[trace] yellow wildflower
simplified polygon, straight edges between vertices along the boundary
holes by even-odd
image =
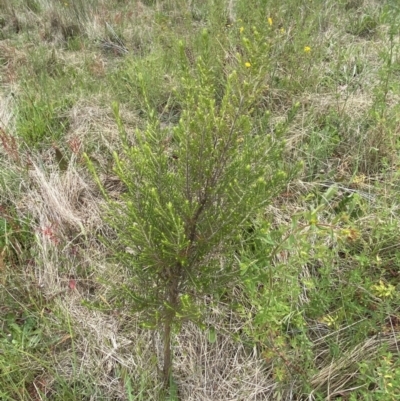
[[[320,322],[327,325],[327,326],[332,327],[337,329],[339,326],[339,317],[337,313],[333,313],[335,314],[330,314],[326,315],[319,319]]]
[[[381,280],[380,279],[379,284],[375,285],[372,286],[372,289],[377,297],[382,298],[390,298],[394,295],[395,291],[395,287],[391,284],[386,284]]]
[[[272,18],[269,17],[268,19],[268,23],[271,27],[273,25],[273,21]]]
[[[309,46],[305,46],[304,48],[304,52],[306,53],[310,53],[311,52],[311,48]]]
[[[241,32],[239,33],[243,33],[244,29],[243,25],[242,28],[241,26],[239,31]]]
[[[246,62],[245,65],[248,69],[249,68],[251,67],[251,63],[250,62]]]
[[[284,28],[280,28],[280,33],[283,34],[285,33],[285,29]]]

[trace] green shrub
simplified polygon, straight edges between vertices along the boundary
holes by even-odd
[[[108,203],[106,218],[115,233],[115,238],[109,242],[117,261],[128,269],[125,283],[117,283],[114,299],[135,312],[141,311],[144,326],[153,329],[162,327],[164,335],[164,379],[167,384],[171,377],[171,338],[174,330],[187,319],[202,324],[202,310],[196,301],[197,296],[206,294],[213,295],[223,292],[228,282],[231,286],[240,279],[240,271],[233,258],[243,231],[252,218],[280,192],[288,176],[282,169],[283,140],[276,133],[273,137],[261,129],[268,120],[268,113],[257,117],[254,108],[262,91],[263,63],[254,70],[239,57],[233,69],[226,75],[222,98],[218,98],[212,69],[207,68],[202,56],[198,57],[194,69],[190,68],[182,45],[181,59],[182,67],[180,103],[184,106],[178,123],[171,129],[161,128],[155,112],[147,102],[150,121],[145,130],[136,132],[133,145],[129,144],[122,126],[117,105],[114,109],[125,146],[122,154],[114,154],[115,171],[125,186],[125,191],[118,200],[112,199],[103,191]],[[262,52],[262,43],[254,44],[254,48]],[[205,42],[208,34],[205,30],[202,34]],[[275,130],[283,132],[283,125]]]

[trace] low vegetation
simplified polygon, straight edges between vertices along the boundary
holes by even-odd
[[[0,398],[6,400],[268,400],[397,400],[400,396],[399,338],[400,334],[399,171],[399,45],[400,9],[395,1],[359,0],[209,0],[118,0],[0,0]]]

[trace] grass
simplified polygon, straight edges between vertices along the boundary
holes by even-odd
[[[399,10],[396,2],[371,0],[312,1],[289,0],[165,1],[0,0],[0,398],[6,400],[249,400],[272,399],[299,400],[396,400],[400,391],[399,346],[399,193]],[[291,178],[287,188],[253,221],[235,255],[242,274],[242,285],[227,287],[218,298],[199,300],[211,308],[203,327],[185,323],[174,341],[174,382],[169,395],[165,393],[159,373],[163,345],[161,333],[145,331],[135,313],[114,303],[109,283],[117,285],[126,279],[125,268],[112,262],[112,254],[98,237],[113,238],[113,232],[103,219],[104,200],[82,157],[86,151],[108,193],[117,199],[125,189],[114,173],[112,153],[123,148],[112,106],[117,101],[128,140],[133,140],[136,129],[146,127],[151,107],[166,132],[176,125],[185,106],[182,100],[182,68],[192,69],[200,52],[216,84],[216,101],[222,98],[225,75],[237,64],[243,73],[265,68],[264,89],[251,116],[254,126],[266,133],[284,132],[286,145],[283,166],[303,166]],[[265,38],[263,52],[253,46],[259,37]]]

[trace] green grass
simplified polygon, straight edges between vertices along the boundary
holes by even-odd
[[[6,400],[148,400],[181,399],[224,400],[289,399],[396,400],[400,391],[398,341],[400,328],[399,175],[399,37],[400,10],[394,1],[360,0],[247,0],[205,1],[161,0],[155,1],[67,0],[0,0],[0,398]],[[193,74],[200,54],[216,89],[213,95],[216,105],[223,97],[227,75],[235,68],[244,76],[266,71],[260,80],[263,90],[249,116],[255,133],[283,134],[286,145],[282,168],[295,170],[285,191],[251,222],[234,254],[242,275],[240,285],[226,287],[219,296],[198,301],[211,309],[203,328],[187,323],[173,341],[175,394],[165,394],[159,372],[162,349],[162,333],[145,331],[133,311],[115,303],[111,288],[126,282],[128,272],[111,261],[112,253],[98,237],[114,238],[114,233],[102,218],[104,201],[84,162],[83,152],[87,152],[111,198],[118,199],[125,189],[114,173],[113,150],[122,154],[121,130],[131,144],[135,144],[135,130],[145,128],[153,111],[165,133],[172,132],[186,106],[182,76]],[[122,125],[114,117],[112,103],[119,102]]]

